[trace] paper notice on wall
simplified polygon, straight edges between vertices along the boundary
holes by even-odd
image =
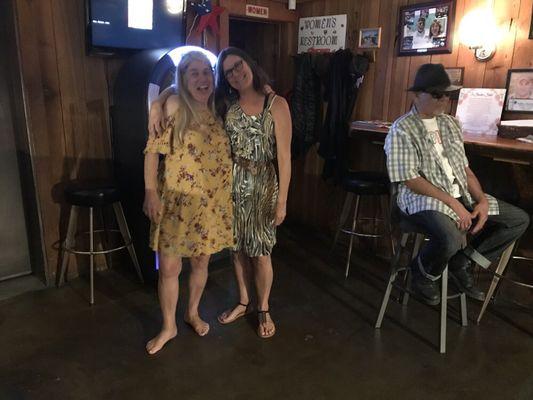
[[[153,0],[128,0],[128,27],[134,29],[153,30]]]
[[[329,16],[319,16],[299,19],[298,48],[298,53],[311,52],[332,52],[345,48],[346,31],[347,21],[347,15],[331,15]]]
[[[497,135],[498,129],[498,123],[500,122],[506,91],[505,89],[467,89],[463,88],[460,92],[456,115],[462,125],[463,132],[467,133],[493,135]]]

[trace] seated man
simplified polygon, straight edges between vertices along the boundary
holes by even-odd
[[[474,287],[472,275],[470,258],[490,262],[498,258],[508,245],[519,238],[529,226],[529,215],[522,210],[484,193],[477,178],[469,167],[465,153],[461,127],[454,117],[444,114],[447,107],[450,92],[460,88],[451,84],[442,64],[423,64],[417,72],[414,84],[409,90],[415,92],[414,106],[410,112],[400,117],[394,122],[386,139],[385,148],[388,172],[391,182],[398,182],[398,205],[405,219],[428,237],[429,241],[422,249],[411,265],[412,277],[412,288],[428,304],[439,304],[440,292],[437,280],[448,263],[451,282],[470,297],[480,300],[484,300],[484,293]],[[471,234],[468,247],[464,247],[467,232]]]

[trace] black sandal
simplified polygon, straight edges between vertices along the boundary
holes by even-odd
[[[229,320],[222,320],[221,317],[222,315],[218,316],[218,321],[222,324],[229,324],[246,315],[250,312],[250,303],[246,304],[239,302],[234,307],[230,309],[225,311],[223,314],[231,314],[238,306],[242,306],[246,309],[242,312],[237,314],[233,319]]]
[[[272,337],[276,332],[275,326],[272,320],[271,322],[273,326],[274,325],[274,329],[270,334],[263,334],[262,331],[261,326],[268,323],[267,316],[267,314],[271,314],[270,313],[269,309],[264,311],[259,310],[257,311],[258,315],[259,324],[257,332],[258,336],[264,339]]]

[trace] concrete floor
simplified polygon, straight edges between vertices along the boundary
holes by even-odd
[[[302,238],[306,232],[297,228],[283,229],[274,257],[276,278],[272,298],[272,315],[277,324],[277,335],[267,341],[256,337],[256,314],[227,326],[217,324],[216,315],[235,301],[236,288],[228,261],[219,261],[211,273],[202,305],[203,316],[211,323],[211,333],[202,339],[183,323],[183,300],[178,309],[179,336],[156,356],[148,356],[144,350],[145,341],[157,333],[160,321],[157,298],[153,288],[140,286],[131,272],[112,271],[98,274],[96,280],[96,304],[92,307],[87,303],[88,285],[83,277],[61,288],[30,292],[0,302],[0,399],[203,399],[484,399],[533,399],[533,314],[508,307],[493,307],[478,327],[473,322],[480,305],[469,300],[470,327],[463,328],[454,320],[458,306],[452,300],[448,330],[448,355],[437,353],[439,311],[413,301],[404,309],[397,303],[391,303],[382,330],[376,331],[373,326],[384,287],[387,263],[359,253],[354,257],[350,279],[344,281],[342,248],[330,258],[326,240],[320,237]],[[531,293],[523,292],[524,298],[531,299]]]

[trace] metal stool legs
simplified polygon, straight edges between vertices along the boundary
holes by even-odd
[[[112,252],[127,248],[132,261],[136,270],[138,276],[142,283],[144,283],[140,267],[132,241],[131,235],[125,219],[122,207],[120,202],[114,202],[113,208],[124,244],[118,247],[110,249],[105,249],[95,252],[94,233],[99,232],[107,233],[107,229],[95,231],[94,226],[94,208],[89,206],[89,251],[83,251],[74,249],[76,233],[77,221],[79,210],[79,206],[71,206],[66,238],[61,247],[62,253],[61,269],[58,286],[61,286],[64,282],[65,275],[67,268],[70,253],[77,254],[89,255],[90,259],[90,304],[94,304],[94,257],[98,254],[108,254]]]
[[[496,274],[493,278],[491,284],[487,293],[476,322],[479,324],[494,293],[500,280],[499,276],[503,275],[511,257],[515,245],[515,241],[501,254],[500,260],[496,269]]]
[[[133,244],[132,239],[124,214],[122,206],[120,202],[113,203],[114,210],[124,242],[128,244],[127,247],[129,253],[132,260],[138,276],[142,283],[144,282],[140,267]]]
[[[61,267],[60,278],[59,276],[58,286],[62,285],[64,281],[64,277],[68,263],[69,257],[69,253],[65,251],[65,248],[73,248],[74,242],[77,226],[77,222],[79,211],[79,206],[71,206],[68,225],[65,241],[64,242],[61,251],[62,260]]]
[[[346,195],[342,210],[340,215],[331,249],[332,251],[335,246],[338,240],[339,235],[344,224],[348,216],[353,199],[354,195],[353,193],[349,192]]]
[[[353,247],[354,236],[373,238],[377,238],[383,236],[383,234],[375,234],[356,232],[357,223],[359,218],[359,213],[361,196],[348,192],[345,199],[339,219],[332,246],[331,251],[333,250],[338,240],[340,232],[345,233],[350,235],[346,265],[345,266],[345,277],[347,278],[349,274],[351,258]],[[380,203],[381,211],[383,217],[382,219],[385,224],[385,229],[390,238],[392,253],[395,254],[395,249],[390,222],[388,206],[388,200],[385,196],[381,196],[382,198]],[[350,209],[355,195],[355,204],[352,222],[350,231],[349,229],[342,229],[350,212]],[[381,219],[371,218],[361,218],[364,219],[370,219],[376,221],[381,221]]]
[[[406,270],[407,275],[409,267],[399,267],[402,250],[406,247],[409,236],[409,233],[404,233],[401,238],[400,247],[394,256],[391,262],[391,270],[388,282],[375,325],[375,329],[380,329],[382,324],[385,313],[390,297],[391,292],[398,274],[401,270]],[[444,354],[446,350],[447,312],[448,290],[448,267],[446,266],[441,276],[441,296],[440,319],[439,348],[440,353]],[[460,301],[461,325],[468,326],[466,300],[466,295],[462,293],[459,295]],[[423,235],[417,234],[415,241],[415,248],[418,250],[423,240]],[[408,297],[404,296],[401,304],[406,305]],[[406,291],[406,287],[402,287],[401,290]],[[419,253],[413,251],[414,256]]]
[[[349,273],[351,257],[352,250],[353,246],[354,234],[350,234],[350,239],[349,243],[347,259],[345,271],[345,278],[347,278]],[[355,232],[356,225],[359,211],[360,197],[358,194],[356,197],[356,202],[355,206],[353,219],[352,221],[351,232]]]
[[[401,256],[401,250],[406,246],[409,235],[405,234],[401,237],[400,247],[394,255],[391,261],[391,265],[389,278],[378,316],[375,324],[375,328],[377,329],[381,328],[382,323],[384,316],[389,300],[393,285],[399,272],[401,271],[401,268],[398,268]]]

